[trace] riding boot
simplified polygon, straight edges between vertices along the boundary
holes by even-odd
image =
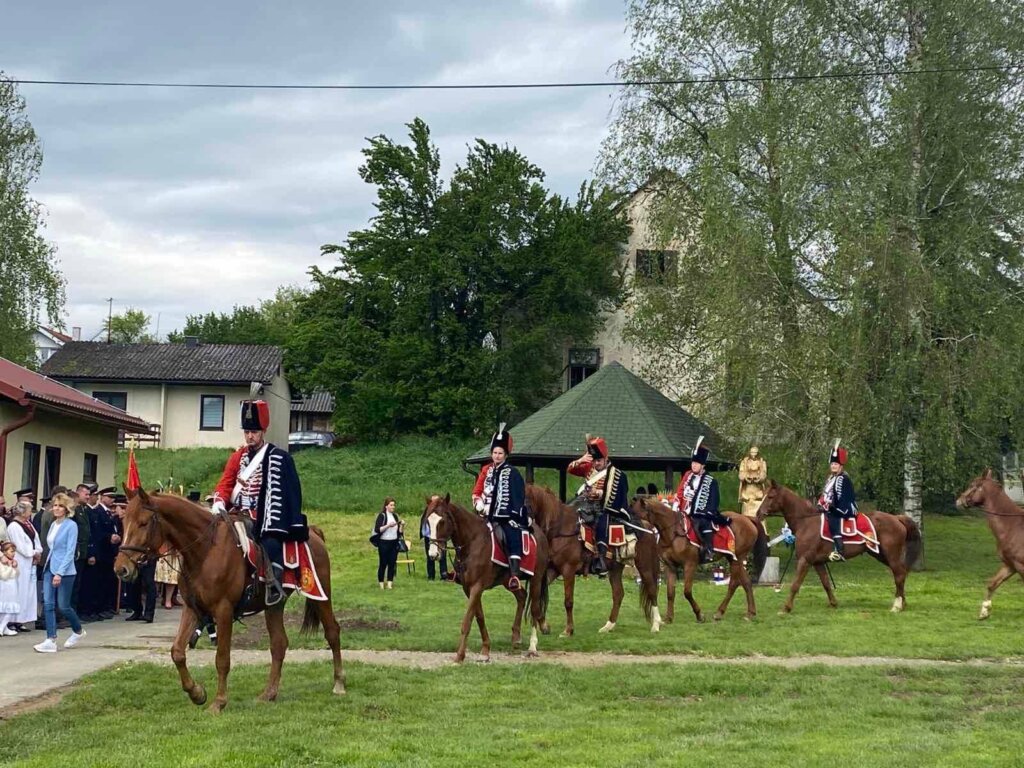
[[[520,558],[509,557],[509,568],[510,576],[508,584],[508,589],[514,591],[520,589],[521,585],[519,577],[520,569]]]
[[[843,552],[843,538],[841,534],[837,536],[833,536],[833,544],[834,548],[832,553],[829,554],[829,560],[833,562],[846,561]]]
[[[597,545],[597,555],[592,559],[591,566],[591,572],[593,575],[602,576],[608,573],[608,567],[606,559],[607,551],[607,545],[600,541]]]
[[[713,531],[702,531],[698,532],[702,543],[701,550],[701,564],[713,562],[714,558],[713,538],[714,534]]]
[[[271,563],[271,569],[267,574],[268,579],[265,585],[265,605],[268,607],[273,606],[280,602],[285,596],[284,590],[281,583],[283,575],[283,567],[275,563]]]

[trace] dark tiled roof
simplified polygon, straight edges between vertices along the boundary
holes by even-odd
[[[613,458],[655,462],[659,461],[688,462],[695,442],[702,434],[711,448],[710,465],[729,466],[731,461],[715,452],[723,443],[714,431],[615,361],[597,372],[509,430],[514,442],[513,458],[570,459],[578,457],[582,451],[586,433],[604,437]],[[467,460],[472,463],[489,460],[489,449],[485,446]]]
[[[31,401],[44,409],[67,413],[113,425],[128,431],[150,433],[150,427],[146,422],[115,407],[99,401],[77,390],[22,367],[4,358],[0,358],[0,395],[15,401]]]
[[[189,345],[176,343],[109,344],[98,342],[69,342],[53,354],[42,366],[42,372],[54,378],[79,380],[138,381],[232,384],[269,383],[279,371],[282,363],[282,353],[279,347],[258,345],[206,344]]]
[[[335,405],[333,395],[325,391],[316,391],[310,394],[303,395],[301,401],[293,402],[291,408],[291,413],[333,413]]]

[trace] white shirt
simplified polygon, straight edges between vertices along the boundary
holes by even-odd
[[[53,521],[50,526],[47,535],[47,548],[52,550],[57,534],[59,528],[64,522],[65,518]]]
[[[381,540],[385,540],[390,541],[397,540],[398,536],[398,527],[397,526],[386,528],[382,531],[380,536]],[[398,522],[394,514],[385,511],[385,525]]]

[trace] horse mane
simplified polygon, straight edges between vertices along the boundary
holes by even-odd
[[[1003,517],[1013,517],[1024,516],[1024,510],[1015,503],[1008,495],[1003,487],[994,477],[981,475],[979,479],[986,493],[986,499],[992,506],[997,515]]]

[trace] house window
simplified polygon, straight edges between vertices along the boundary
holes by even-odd
[[[40,497],[38,491],[38,481],[40,465],[41,451],[41,446],[38,444],[26,442],[24,446],[21,485],[24,488],[32,488],[37,504]]]
[[[95,483],[98,472],[98,455],[85,452],[84,459],[82,483]]]
[[[637,280],[655,284],[670,284],[674,282],[677,274],[678,266],[678,251],[672,250],[636,250],[635,275]]]
[[[224,427],[224,409],[225,397],[222,395],[201,395],[200,431],[223,431]]]
[[[572,388],[597,371],[600,366],[600,350],[596,348],[571,348],[569,352],[568,381],[568,388]]]
[[[95,399],[127,412],[127,392],[99,391],[93,391],[92,395]]]
[[[48,497],[52,493],[52,489],[59,484],[61,461],[61,448],[51,446],[47,446],[45,450],[44,481],[44,489]]]

